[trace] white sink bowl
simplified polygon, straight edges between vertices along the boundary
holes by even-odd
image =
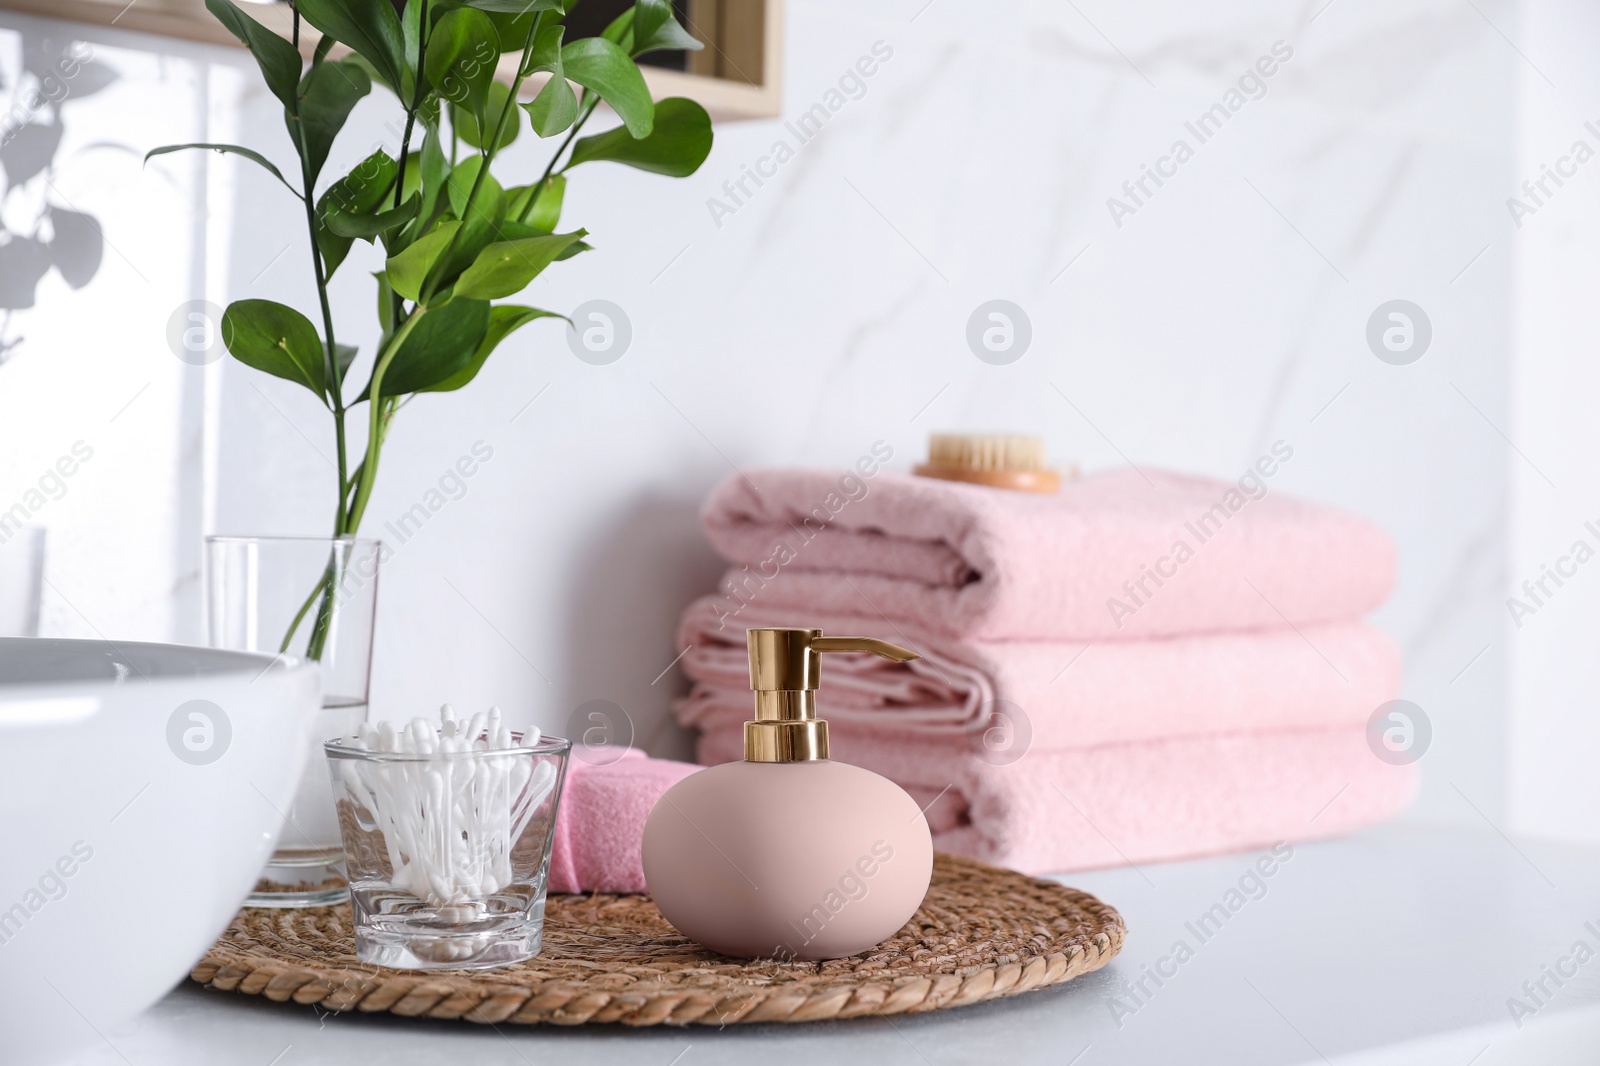
[[[117,642],[0,638],[0,1061],[10,1066],[52,1062],[105,1039],[98,1034],[147,1008],[183,978],[237,911],[271,854],[282,819],[293,799],[320,699],[316,664],[193,647]]]

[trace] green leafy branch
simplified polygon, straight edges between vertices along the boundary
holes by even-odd
[[[323,35],[308,64],[295,46],[255,21],[230,0],[206,0],[207,9],[253,54],[269,91],[283,104],[285,125],[300,166],[294,183],[259,151],[229,144],[187,144],[156,148],[147,157],[194,148],[234,154],[265,169],[302,203],[321,328],[297,309],[270,300],[242,299],[228,305],[221,324],[222,339],[234,359],[312,391],[332,415],[338,459],[333,535],[356,535],[376,484],[383,443],[396,412],[421,393],[457,391],[472,381],[498,346],[515,330],[555,312],[502,301],[518,295],[552,264],[590,250],[585,228],[557,234],[570,169],[604,160],[671,177],[693,174],[709,154],[713,133],[705,110],[686,98],[652,99],[635,60],[651,51],[701,47],[676,20],[668,0],[639,0],[597,36],[568,40],[565,19],[578,0],[408,0],[400,11],[388,0],[296,0],[295,36],[302,18]],[[336,341],[328,285],[358,240],[382,249],[385,267],[375,275],[380,333],[367,382],[351,398],[346,379],[359,351]],[[347,173],[323,183],[323,166],[355,106],[377,83],[390,91],[405,115],[398,152],[375,151]],[[507,185],[493,171],[500,152],[520,135],[524,118],[536,137],[561,139],[535,182]],[[307,653],[319,658],[331,620],[337,576],[332,564],[284,639],[284,649],[320,595]],[[347,416],[365,403],[366,438],[358,465],[348,467]],[[598,135],[577,137],[604,101],[622,124]],[[505,55],[517,56],[509,86],[495,77]],[[520,100],[524,86],[537,75],[546,79],[531,99]],[[341,59],[330,58],[336,44],[349,50]]]

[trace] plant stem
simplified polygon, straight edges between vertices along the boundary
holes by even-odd
[[[390,399],[381,393],[382,378],[406,339],[428,311],[420,302],[413,309],[380,354],[374,367],[369,389],[370,417],[366,456],[361,465],[360,478],[346,523],[351,533],[358,527],[370,496],[377,473],[384,426],[389,410]]]
[[[318,243],[314,183],[305,149],[304,130],[297,117],[296,128],[297,153],[300,157],[303,196],[308,238],[325,337],[324,359],[328,401],[333,415],[336,440],[338,486],[334,534],[336,538],[346,533],[347,515],[346,501],[349,495],[346,425],[336,339],[328,293],[328,276]],[[280,653],[286,652],[312,604],[320,597],[321,601],[307,648],[307,658],[320,661],[332,623],[333,593],[337,583],[337,551],[336,547],[322,576],[293,619],[280,645]],[[298,46],[300,16],[297,7],[294,13],[294,43]],[[314,68],[320,61],[320,53],[312,59]]]
[[[339,581],[339,549],[336,545],[331,551],[330,560],[319,583],[320,597],[316,619],[307,645],[307,657],[315,661],[321,661],[327,640],[332,628],[334,608],[334,594]],[[316,598],[318,593],[315,589],[311,595]]]
[[[517,221],[525,223],[532,209],[562,154],[572,142],[583,125],[597,108],[599,101],[598,95],[587,109],[574,123],[568,134],[552,157],[519,215]]]
[[[286,654],[295,633],[318,596],[326,588],[326,571],[323,579],[318,582],[301,606],[293,619],[280,644],[279,654]]]
[[[398,167],[392,207],[397,208],[401,206],[410,140],[414,127],[415,116],[421,105],[425,56],[429,25],[428,0],[422,0],[418,30],[418,43],[413,95],[411,103],[406,109],[406,118],[403,136],[399,152]]]
[[[315,278],[326,340],[325,359],[325,370],[335,427],[337,460],[338,500],[334,530],[336,535],[345,532],[346,516],[344,501],[348,491],[345,409],[342,398],[342,383],[339,377],[337,350],[324,264],[316,240],[316,219],[310,175],[302,169],[305,186],[304,203]]]
[[[328,281],[325,266],[317,241],[317,224],[313,180],[304,142],[304,129],[297,116],[295,127],[298,153],[300,157],[304,205],[310,251],[324,329],[325,345],[324,355],[327,396],[334,418],[337,456],[338,500],[334,530],[335,535],[345,532],[346,515],[344,501],[347,494],[347,450],[345,430],[345,410],[339,373],[335,333],[327,289]],[[297,28],[299,16],[296,10],[295,18]]]

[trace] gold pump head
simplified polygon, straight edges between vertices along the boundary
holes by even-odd
[[[889,642],[867,637],[825,637],[820,629],[790,628],[756,628],[747,630],[751,686],[755,694],[755,719],[744,724],[745,761],[784,762],[828,759],[827,722],[816,717],[815,694],[820,678],[820,652],[869,652],[898,663],[918,658],[918,654]]]

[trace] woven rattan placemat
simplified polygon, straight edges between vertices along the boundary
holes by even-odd
[[[667,924],[647,895],[550,896],[541,954],[527,963],[490,971],[399,971],[374,968],[354,958],[349,905],[303,910],[245,909],[192,972],[192,979],[213,988],[321,1007],[490,1023],[619,1023],[635,1026],[809,1021],[935,1010],[994,999],[1057,984],[1101,967],[1121,950],[1126,928],[1115,909],[1080,891],[967,859],[938,854],[926,902],[901,932],[869,953],[824,963],[735,960],[703,950]]]

